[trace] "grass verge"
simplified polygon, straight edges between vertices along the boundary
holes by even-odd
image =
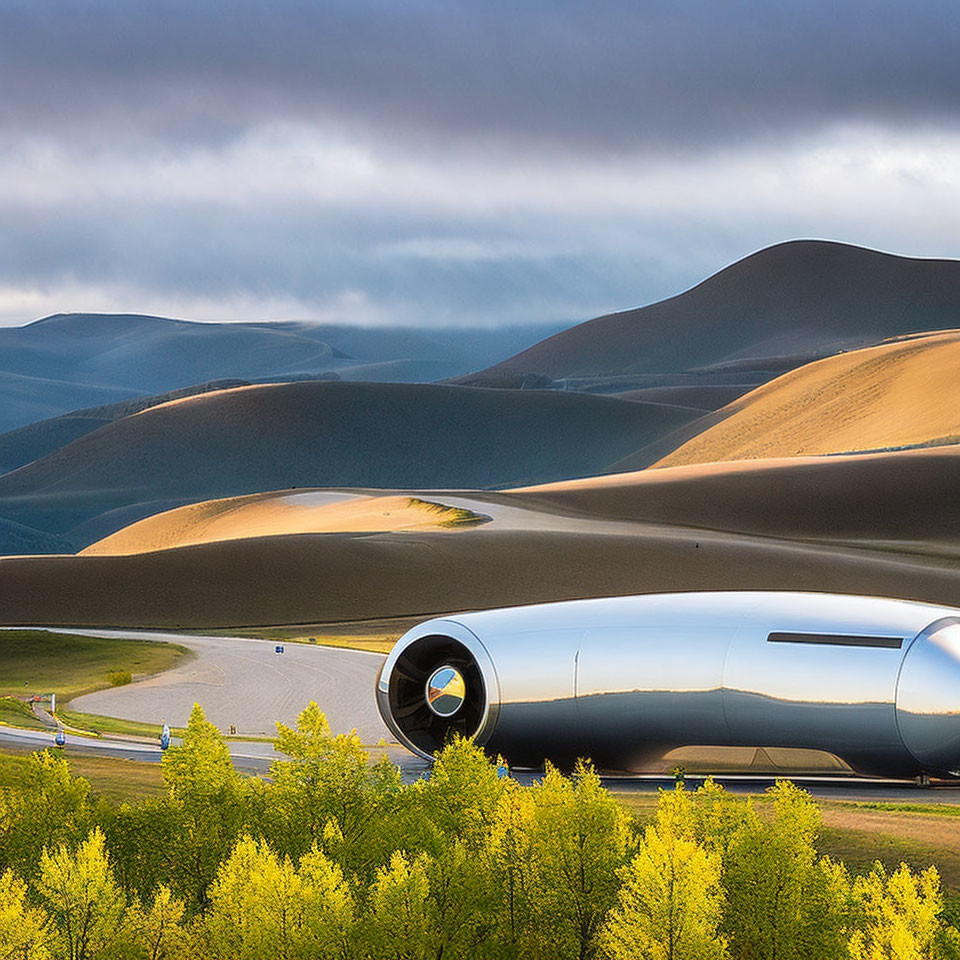
[[[113,802],[128,801],[161,795],[167,790],[163,782],[160,764],[116,758],[96,757],[72,754],[68,750],[64,755],[72,775],[85,777],[91,784],[91,792]],[[29,752],[5,748],[0,751],[0,787],[14,787],[22,782]]]
[[[389,653],[398,638],[413,626],[430,616],[425,616],[320,624],[294,624],[265,627],[245,627],[228,631],[235,636],[248,637],[278,642],[306,643],[385,654]],[[202,630],[198,633],[221,636],[225,631]]]
[[[31,630],[2,630],[0,634],[0,696],[21,696],[28,694],[56,692],[58,699],[62,702],[111,686],[110,674],[126,670],[135,678],[151,675],[170,669],[192,655],[185,647],[172,643],[86,636]]]
[[[0,698],[0,722],[11,726],[30,729],[49,729],[35,717],[28,704],[15,698],[6,696]]]
[[[99,736],[105,734],[141,737],[156,739],[161,729],[161,724],[115,718],[76,711],[68,708],[58,709],[57,716],[66,724],[80,730],[84,730]],[[175,736],[182,736],[185,729],[171,727],[171,733]]]

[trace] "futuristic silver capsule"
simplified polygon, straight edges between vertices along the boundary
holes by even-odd
[[[759,592],[714,592],[594,599],[488,611],[428,620],[400,638],[377,677],[377,701],[383,719],[399,740],[416,753],[427,758],[454,732],[475,736],[477,742],[516,765],[538,767],[546,758],[565,766],[578,757],[590,757],[601,769],[640,771],[674,747],[706,745],[807,748],[833,753],[861,774],[887,777],[960,776],[960,610],[899,600],[811,593]]]

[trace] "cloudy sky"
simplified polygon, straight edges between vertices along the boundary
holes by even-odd
[[[21,323],[52,312],[86,310],[146,312],[202,319],[316,319],[374,324],[477,325],[576,320],[670,296],[754,249],[792,237],[829,237],[914,256],[960,257],[960,9],[955,2],[619,0],[529,2],[422,0],[153,0],[6,0],[0,7],[0,323]]]

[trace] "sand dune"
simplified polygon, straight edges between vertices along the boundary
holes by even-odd
[[[209,627],[330,621],[403,616],[589,596],[695,589],[803,589],[883,595],[956,604],[960,589],[960,553],[955,542],[960,516],[955,490],[960,454],[935,450],[868,456],[713,465],[589,479],[502,492],[445,492],[442,502],[491,516],[493,521],[455,534],[426,528],[375,532],[297,533],[239,538],[120,556],[0,558],[0,623],[25,622]],[[423,499],[442,499],[435,490]]]
[[[322,622],[394,616],[418,616],[441,612],[582,597],[682,590],[743,588],[841,591],[955,603],[960,589],[960,565],[951,561],[707,532],[661,527],[620,534],[497,529],[492,524],[455,535],[442,533],[324,534],[242,539],[125,556],[0,558],[4,589],[0,601],[0,623],[216,627]]]
[[[955,492],[960,471],[960,448],[938,448],[883,454],[729,462],[628,473],[514,490],[511,496],[535,509],[568,511],[580,516],[681,525],[802,541],[843,542],[883,545],[905,552],[917,551],[959,555],[960,501]]]
[[[393,531],[402,530],[462,530],[490,519],[484,515],[446,505],[441,500],[404,496],[368,496],[324,490],[308,491],[281,491],[200,502],[150,517],[126,527],[81,551],[82,555],[126,555],[197,544],[244,538],[308,533]]]
[[[662,374],[726,364],[725,370],[766,369],[762,358],[776,358],[775,374],[841,348],[859,347],[907,332],[955,327],[960,310],[960,261],[924,260],[894,256],[839,243],[819,241],[795,241],[770,247],[731,265],[685,293],[652,305],[593,319],[562,332],[502,362],[457,382],[506,387],[520,374],[537,374],[556,379],[645,372]]]
[[[483,488],[597,474],[613,461],[696,416],[697,411],[660,404],[645,404],[594,396],[538,391],[497,391],[433,385],[366,384],[311,381],[240,388],[169,402],[97,429],[53,453],[0,478],[0,516],[49,532],[67,535],[80,547],[144,516],[182,503],[301,486],[416,488],[433,487]],[[81,536],[94,517],[108,519],[112,511],[118,525],[98,524],[88,540]]]
[[[660,467],[730,460],[786,457],[960,443],[960,383],[956,375],[960,365],[960,330],[905,339],[824,359],[797,369],[741,397],[714,415],[718,422],[694,436],[654,465]]]

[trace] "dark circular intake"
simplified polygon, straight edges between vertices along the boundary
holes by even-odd
[[[486,692],[479,667],[472,655],[464,645],[449,637],[436,635],[419,639],[406,648],[394,665],[389,682],[389,707],[394,720],[410,742],[425,752],[431,753],[441,748],[456,734],[471,736],[477,732],[484,715],[486,700]],[[464,683],[463,703],[448,716],[441,716],[429,706],[427,696],[427,684],[436,671],[447,666],[460,674]]]

